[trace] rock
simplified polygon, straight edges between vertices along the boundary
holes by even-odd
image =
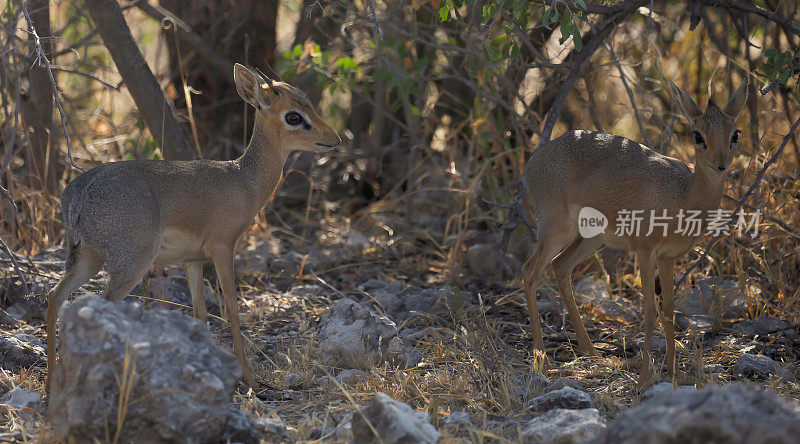
[[[639,319],[640,314],[636,308],[628,301],[620,297],[612,298],[610,289],[605,281],[595,279],[591,276],[587,276],[576,283],[573,293],[577,302],[583,305],[592,305],[602,318],[609,320],[627,323],[632,323]]]
[[[29,408],[37,411],[41,405],[41,398],[37,393],[18,387],[16,387],[11,390],[0,397],[0,405],[5,406],[11,409],[24,409]]]
[[[191,310],[193,306],[187,280],[183,271],[173,269],[168,276],[155,276],[149,280],[149,292],[151,297],[155,299],[165,300],[175,304],[166,304],[168,308],[175,309],[179,308]],[[218,304],[215,296],[205,285],[203,289],[207,310],[215,309]]]
[[[280,255],[280,246],[274,243],[273,239],[266,239],[246,248],[236,261],[236,271],[248,274],[264,274],[268,272],[289,276],[294,276],[299,272],[301,267],[305,268],[310,267],[316,270],[324,268],[337,259],[313,248],[307,254],[292,250]]]
[[[541,396],[535,397],[529,401],[530,407],[533,411],[542,412],[556,408],[569,409],[580,409],[593,408],[594,406],[589,394],[571,387],[563,387],[563,388],[549,392]]]
[[[283,386],[288,388],[301,386],[306,380],[305,376],[295,373],[290,373],[285,376],[283,383]]]
[[[336,375],[336,379],[342,383],[350,385],[354,385],[366,376],[366,374],[364,371],[357,369],[346,369],[348,370],[343,370]]]
[[[554,318],[562,314],[563,301],[559,298],[542,298],[537,301],[537,307],[541,316],[549,318]]]
[[[337,427],[320,427],[313,430],[312,431],[309,438],[313,440],[318,440],[321,442],[351,442],[353,437],[352,430],[352,423],[349,421]]]
[[[545,392],[549,392],[561,389],[565,387],[570,387],[576,390],[582,391],[586,392],[586,386],[578,381],[565,377],[560,377],[549,384],[546,388]]]
[[[531,397],[538,396],[548,391],[549,382],[544,376],[534,373],[517,375],[513,380],[514,391],[521,399],[526,400],[530,399]]]
[[[742,353],[731,371],[734,375],[752,378],[766,377],[773,375],[793,382],[797,380],[790,370],[784,368],[767,356],[750,354],[751,353]]]
[[[676,309],[688,315],[706,315],[715,316],[714,301],[717,299],[720,309],[716,312],[726,317],[734,317],[743,315],[747,309],[746,295],[741,291],[738,281],[722,277],[700,278],[690,292],[678,297]],[[757,295],[761,292],[759,288],[750,285],[749,291]]]
[[[720,364],[708,364],[704,366],[704,371],[710,374],[713,374],[724,373],[724,367]]]
[[[590,408],[577,410],[556,408],[549,411],[545,414],[529,421],[521,431],[521,442],[528,444],[545,444],[554,443],[563,444],[584,443],[592,440],[604,431],[607,423],[600,417],[598,409]]]
[[[661,444],[685,442],[690,443],[796,443],[800,432],[800,403],[781,397],[770,391],[735,383],[725,386],[710,385],[697,392],[672,392],[650,400],[637,407],[623,411],[611,422],[603,435],[598,439],[598,443],[618,444],[638,443]]]
[[[740,334],[752,336],[759,335],[765,335],[782,331],[790,328],[791,324],[789,321],[778,318],[766,316],[760,316],[753,319],[744,320],[736,323],[732,326],[733,331]]]
[[[675,324],[677,329],[687,331],[693,329],[698,333],[704,333],[712,329],[713,321],[713,316],[701,314],[687,314],[677,311],[675,313]]]
[[[466,261],[469,269],[473,276],[485,278],[492,278],[501,279],[505,277],[513,277],[519,268],[514,259],[510,254],[502,254],[496,245],[489,243],[478,243],[468,248],[466,256]]]
[[[439,423],[441,427],[457,427],[461,426],[474,427],[467,413],[463,411],[457,411],[459,412],[454,412],[442,418]]]
[[[116,429],[120,390],[118,381],[130,380],[128,403],[119,442],[171,441],[180,442],[205,442],[219,435],[229,418],[231,397],[236,383],[241,376],[241,367],[230,352],[217,346],[206,324],[173,310],[153,309],[146,312],[140,304],[124,301],[114,304],[96,296],[84,296],[62,307],[59,320],[60,362],[54,369],[49,404],[49,416],[57,439],[82,441],[105,440],[107,431]]]
[[[677,387],[677,389],[673,390],[673,385],[668,382],[662,382],[651,387],[644,392],[641,396],[641,400],[644,401],[648,400],[652,398],[660,396],[664,394],[676,392],[696,392],[697,390],[694,386],[688,385],[682,385]]]
[[[258,444],[260,440],[259,431],[262,427],[246,413],[238,409],[231,409],[228,419],[222,432],[217,439],[219,442],[226,443]]]
[[[18,278],[15,271],[13,276],[6,280],[0,280],[0,300],[5,301],[8,305],[5,309],[8,315],[19,321],[24,321],[29,323],[34,320],[44,320],[44,316],[46,311],[46,294],[52,288],[53,284],[48,280],[35,277],[32,280],[30,275],[26,275],[28,287],[28,292],[26,293],[21,282]]]
[[[659,354],[666,354],[666,341],[664,337],[658,336],[653,336],[652,339],[650,350]],[[643,349],[644,343],[644,336],[636,338],[636,344],[639,350]]]
[[[15,328],[19,325],[19,321],[4,310],[0,309],[0,326],[11,328]]]
[[[271,417],[261,417],[256,421],[259,427],[265,435],[266,441],[269,442],[273,442],[285,440],[288,438],[288,433],[287,428],[283,420],[275,414]]]
[[[413,316],[417,313],[439,314],[448,312],[447,304],[454,296],[453,292],[449,287],[424,289],[414,286],[408,286],[398,281],[383,281],[371,279],[358,286],[359,290],[366,292],[369,296],[363,300],[365,305],[380,306],[382,310],[394,318],[403,320]],[[462,302],[471,303],[472,295],[465,292],[458,292]]]
[[[388,444],[413,443],[436,443],[440,434],[430,423],[430,419],[427,413],[414,410],[407,404],[393,399],[387,395],[379,392],[375,396],[372,402],[352,415],[352,430],[355,444],[376,442],[376,437],[368,423],[378,432],[381,442]]]
[[[379,315],[369,308],[361,305],[350,299],[340,299],[331,308],[327,316],[319,323],[318,336],[322,360],[326,365],[350,368],[364,368],[384,362],[407,367],[416,366],[421,360],[421,353],[408,346],[397,336],[398,332],[395,324],[389,317]]]
[[[368,237],[362,233],[356,230],[351,230],[345,242],[345,245],[362,249],[368,248],[371,244],[371,243]]]
[[[45,293],[29,294],[25,296],[17,302],[6,308],[6,313],[16,320],[29,323],[35,320],[45,320],[46,304],[46,293],[48,289]]]
[[[32,335],[19,333],[11,334],[0,332],[0,367],[13,372],[39,365],[45,365],[46,361],[46,354],[45,347],[38,338]]]

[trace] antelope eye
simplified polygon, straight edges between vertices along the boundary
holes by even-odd
[[[294,111],[290,111],[292,112],[287,113],[285,117],[285,119],[286,123],[292,126],[300,125],[303,121],[303,117],[298,113]]]
[[[732,144],[737,143],[738,143],[738,137],[740,130],[736,129],[732,137],[731,142]]]
[[[702,144],[704,149],[706,148],[704,140],[702,136],[698,131],[694,131],[694,135],[695,143],[696,145],[701,144]]]

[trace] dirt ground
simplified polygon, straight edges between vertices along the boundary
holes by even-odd
[[[526,309],[518,275],[510,279],[473,277],[480,264],[472,263],[455,276],[443,267],[444,259],[421,230],[398,236],[379,226],[364,234],[353,229],[347,220],[330,219],[308,224],[302,215],[288,215],[267,227],[255,226],[242,241],[237,258],[237,279],[241,297],[239,306],[253,366],[261,388],[255,392],[240,384],[233,403],[255,417],[281,418],[288,430],[288,440],[346,441],[350,436],[344,427],[355,409],[370,402],[376,392],[382,392],[429,413],[435,425],[451,412],[466,411],[473,426],[440,428],[444,441],[457,440],[492,442],[516,441],[526,421],[536,416],[527,406],[536,391],[534,374],[542,374],[550,381],[566,377],[591,394],[595,406],[607,420],[639,402],[642,393],[636,386],[639,367],[639,292],[630,259],[609,252],[577,268],[573,278],[584,321],[601,357],[589,358],[578,355],[574,334],[549,269],[538,291],[548,357],[533,353]],[[709,322],[688,317],[689,323],[678,322],[678,385],[722,384],[736,380],[750,381],[792,398],[800,399],[800,386],[774,376],[759,377],[734,375],[733,366],[742,351],[767,355],[795,373],[798,347],[797,324],[779,323],[780,331],[748,330],[747,307],[732,316],[723,310]],[[346,297],[370,306],[396,321],[400,336],[423,354],[419,366],[404,369],[363,364],[363,377],[336,378],[341,369],[321,365],[316,337],[317,326],[333,302]],[[36,298],[20,298],[17,276],[6,259],[2,264],[2,284],[8,312],[24,320],[3,325],[2,335],[32,335],[45,343],[42,296],[60,277],[64,252],[57,247],[22,262],[21,266]],[[154,272],[131,294],[152,307],[165,292],[169,306],[191,315],[189,293],[181,270],[174,269],[166,275]],[[6,414],[0,423],[0,439],[20,442],[45,436],[48,427],[45,407],[32,415]],[[2,370],[3,383],[34,390],[44,397],[45,366],[42,360],[16,371]],[[222,344],[231,348],[230,330],[219,316],[218,289],[212,266],[205,273],[211,329]],[[663,364],[665,343],[659,335],[654,339],[654,383],[668,381]],[[82,294],[102,291],[104,278],[102,274],[81,289]],[[614,275],[610,293],[592,293],[604,282],[603,269]],[[422,292],[434,302],[422,308],[414,298]]]

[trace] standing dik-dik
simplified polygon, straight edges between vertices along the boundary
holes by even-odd
[[[102,164],[70,182],[62,197],[62,212],[69,255],[66,261],[66,274],[49,294],[47,315],[48,375],[55,362],[55,333],[57,312],[68,296],[97,273],[104,265],[110,280],[102,297],[119,302],[139,282],[152,264],[163,265],[184,264],[195,316],[205,322],[206,310],[202,286],[202,267],[208,257],[213,261],[222,290],[233,337],[235,353],[242,367],[245,380],[251,387],[256,387],[255,380],[247,362],[240,329],[234,274],[234,251],[238,239],[273,195],[281,178],[284,164],[289,154],[295,150],[322,152],[339,145],[342,139],[318,114],[304,93],[288,84],[273,80],[236,63],[233,75],[239,95],[256,109],[253,135],[243,155],[234,161],[130,161]]]
[[[535,294],[544,267],[552,261],[557,284],[575,330],[580,351],[591,356],[597,354],[584,327],[573,296],[570,280],[574,266],[604,246],[634,251],[638,257],[644,300],[644,335],[640,385],[647,385],[651,374],[649,353],[656,316],[654,271],[657,263],[662,289],[662,322],[666,339],[668,371],[671,377],[675,369],[675,348],[673,318],[673,262],[689,250],[703,233],[696,229],[685,230],[689,214],[705,219],[718,208],[723,191],[723,182],[738,140],[737,117],[747,99],[747,83],[741,84],[724,109],[719,109],[710,98],[705,112],[701,111],[689,95],[669,81],[672,93],[693,130],[695,158],[694,172],[679,160],[665,156],[624,137],[589,131],[575,131],[542,145],[532,155],[525,168],[524,179],[528,189],[527,204],[537,218],[539,242],[535,252],[523,267],[523,278],[535,349],[545,351]],[[580,226],[582,209],[584,214],[595,215],[594,221],[607,217],[607,229],[603,232],[581,233]]]

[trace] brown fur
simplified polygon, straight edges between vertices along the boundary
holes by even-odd
[[[570,277],[575,265],[604,246],[635,251],[639,259],[645,302],[643,361],[640,382],[646,385],[650,376],[649,351],[655,319],[654,269],[657,262],[662,283],[664,326],[668,350],[667,356],[668,370],[672,376],[675,364],[673,324],[673,261],[687,252],[697,241],[697,237],[675,234],[678,210],[701,210],[704,221],[708,211],[718,208],[721,198],[725,173],[733,158],[731,139],[735,130],[736,118],[747,98],[747,85],[743,84],[734,94],[724,112],[711,102],[704,114],[689,96],[670,82],[673,94],[692,127],[702,135],[706,148],[695,146],[695,167],[693,172],[680,160],[665,156],[623,137],[588,131],[575,131],[542,145],[532,155],[526,166],[524,180],[529,190],[527,204],[537,218],[540,241],[535,252],[523,268],[525,291],[532,328],[535,348],[545,351],[535,295],[544,266],[552,261],[557,282],[575,330],[581,351],[590,355],[597,354],[583,326],[572,292]],[[582,207],[593,207],[609,219],[606,232],[587,240],[578,234],[578,213]],[[641,236],[615,235],[619,210],[644,210]],[[666,237],[660,229],[647,237],[651,209],[660,215],[664,209],[671,218]]]
[[[234,161],[195,160],[191,161],[129,161],[103,164],[76,178],[66,189],[62,197],[62,209],[67,241],[70,247],[65,276],[48,296],[47,330],[48,334],[48,379],[55,357],[55,317],[66,298],[105,266],[109,274],[109,283],[103,295],[107,299],[117,301],[125,297],[153,263],[160,265],[185,264],[187,272],[195,316],[205,321],[206,313],[202,289],[202,263],[209,258],[213,260],[223,291],[233,334],[235,350],[248,385],[255,387],[255,381],[246,360],[240,331],[233,270],[233,257],[237,240],[272,196],[280,180],[285,160],[293,150],[324,151],[340,144],[340,137],[322,120],[303,92],[283,82],[261,83],[259,76],[238,63],[233,72],[239,95],[257,109],[253,136],[244,154]],[[296,128],[286,124],[284,114],[290,111],[300,112],[307,123]]]

